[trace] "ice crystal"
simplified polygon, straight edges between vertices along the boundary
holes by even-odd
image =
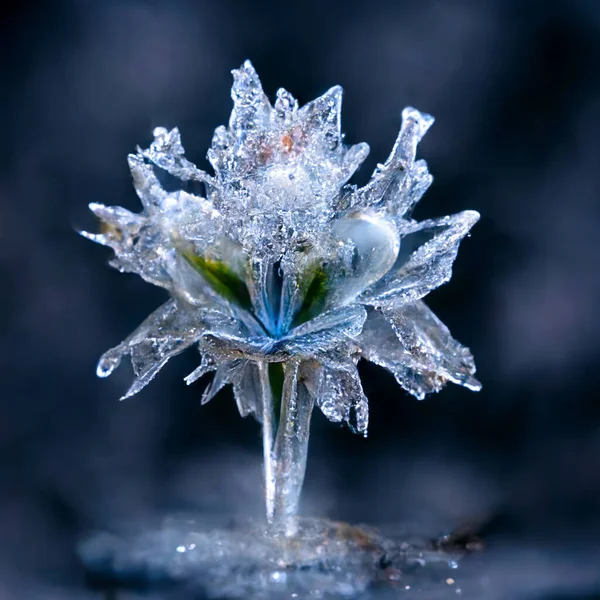
[[[302,108],[287,90],[279,89],[272,107],[249,61],[233,73],[233,107],[228,127],[217,127],[207,156],[215,172],[213,177],[186,160],[178,129],[155,128],[153,144],[128,158],[135,188],[144,208],[138,215],[120,207],[89,205],[102,223],[101,233],[83,235],[115,250],[111,265],[124,272],[132,272],[169,291],[172,298],[147,318],[136,331],[100,359],[97,374],[106,378],[129,354],[136,377],[124,398],[139,392],[171,357],[196,343],[202,356],[201,365],[186,378],[188,384],[214,370],[214,378],[204,393],[203,402],[210,400],[224,385],[231,384],[242,417],[251,414],[268,426],[265,460],[276,450],[278,435],[307,440],[310,410],[315,402],[331,421],[349,423],[354,430],[366,436],[369,412],[356,367],[361,357],[389,369],[403,388],[421,400],[450,381],[478,391],[472,354],[456,341],[421,299],[449,279],[460,242],[480,216],[474,210],[417,223],[409,214],[433,180],[424,161],[415,159],[417,145],[434,120],[412,108],[404,108],[400,132],[389,158],[375,170],[369,183],[361,188],[347,183],[369,152],[367,144],[344,145],[340,127],[342,88],[335,87]],[[426,240],[407,256],[399,252],[402,243],[410,237]],[[287,420],[305,411],[303,430],[286,431]],[[171,191],[162,183],[167,175],[182,182],[179,191]],[[277,460],[295,460],[290,447]],[[192,193],[187,182],[195,182],[205,193]]]

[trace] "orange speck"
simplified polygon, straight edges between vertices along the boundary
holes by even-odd
[[[281,142],[283,146],[285,152],[291,152],[291,151],[293,147],[293,142],[292,138],[289,134],[285,134],[281,139]]]

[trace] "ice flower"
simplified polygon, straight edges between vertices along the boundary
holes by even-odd
[[[186,379],[188,385],[213,370],[214,375],[201,400],[207,403],[224,386],[231,383],[241,416],[252,415],[262,423],[268,518],[295,514],[304,475],[310,418],[314,402],[331,421],[348,423],[354,431],[367,435],[368,406],[356,366],[361,357],[389,370],[404,389],[419,399],[451,382],[479,391],[473,358],[422,300],[428,293],[449,280],[459,244],[480,216],[475,210],[420,222],[411,219],[410,212],[433,181],[424,161],[415,159],[417,145],[433,122],[433,118],[412,108],[403,109],[401,130],[390,155],[363,188],[347,183],[369,152],[367,144],[344,145],[340,128],[342,89],[336,86],[303,107],[282,88],[271,105],[249,61],[233,73],[233,107],[228,126],[217,127],[208,154],[215,175],[208,175],[186,159],[178,130],[155,129],[151,146],[128,157],[134,185],[144,209],[138,214],[119,207],[90,204],[102,224],[101,233],[83,235],[115,250],[111,265],[123,272],[132,272],[169,291],[170,299],[147,318],[129,337],[101,357],[96,371],[101,378],[110,375],[125,355],[130,357],[136,378],[124,398],[140,392],[171,357],[196,344],[201,354],[201,364]]]

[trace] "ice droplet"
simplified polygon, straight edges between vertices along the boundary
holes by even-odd
[[[107,377],[118,367],[126,350],[120,345],[109,350],[103,354],[98,363],[96,372],[97,376],[102,378]]]

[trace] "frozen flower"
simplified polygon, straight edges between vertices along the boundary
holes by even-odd
[[[347,183],[369,152],[367,144],[344,146],[340,126],[342,88],[336,87],[301,108],[290,93],[280,88],[272,107],[249,61],[234,73],[232,96],[234,103],[228,127],[217,127],[208,156],[215,176],[203,172],[185,158],[178,130],[155,129],[151,148],[129,155],[129,165],[143,209],[138,215],[120,207],[89,206],[102,222],[102,233],[83,235],[115,250],[111,265],[124,272],[133,272],[170,292],[171,299],[149,316],[135,332],[100,358],[97,375],[107,377],[129,354],[136,377],[125,398],[139,392],[171,357],[196,344],[201,354],[200,366],[186,378],[188,385],[212,370],[215,375],[202,396],[206,403],[224,386],[231,383],[241,416],[252,414],[263,423],[268,514],[294,514],[304,473],[310,416],[314,402],[331,421],[348,423],[355,431],[367,435],[368,407],[356,366],[361,357],[388,369],[403,388],[421,400],[450,381],[478,391],[473,358],[423,302],[423,296],[449,280],[460,242],[480,216],[474,210],[417,223],[409,214],[433,180],[423,160],[415,160],[416,146],[434,120],[412,108],[403,109],[401,130],[387,162],[378,166],[368,184],[361,188]]]

